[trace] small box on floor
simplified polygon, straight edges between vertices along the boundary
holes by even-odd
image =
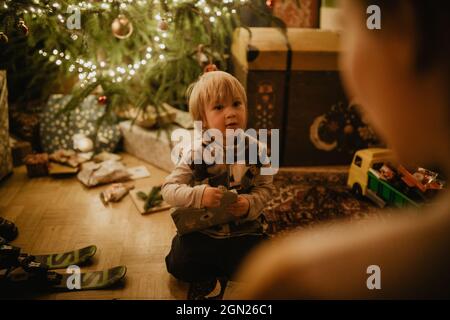
[[[27,169],[27,173],[30,178],[32,177],[36,177],[47,176],[49,173],[48,168],[49,162],[49,158],[47,153],[42,153],[40,154],[31,154],[25,157],[25,162]]]

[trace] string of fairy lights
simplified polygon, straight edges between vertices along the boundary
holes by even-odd
[[[99,76],[104,77],[108,77],[114,83],[119,83],[123,81],[130,80],[138,73],[138,70],[147,65],[153,57],[153,48],[148,46],[142,59],[136,61],[132,64],[125,65],[121,65],[113,67],[109,66],[107,62],[101,61],[97,64],[91,61],[80,58],[73,59],[69,53],[61,52],[56,49],[50,52],[43,50],[39,50],[39,54],[45,57],[48,57],[49,61],[59,66],[66,62],[69,66],[67,70],[71,73],[78,73],[78,77],[80,81],[80,86],[83,87],[90,83],[94,83],[97,82]],[[158,56],[158,60],[164,60],[165,56],[162,52]]]
[[[147,47],[139,59],[130,64],[118,65],[112,66],[106,61],[100,61],[96,62],[77,57],[72,57],[69,52],[64,52],[56,48],[49,51],[39,50],[39,54],[58,66],[67,66],[69,73],[77,73],[80,81],[80,86],[84,87],[90,83],[96,83],[99,77],[107,77],[114,83],[118,83],[130,80],[137,75],[139,70],[152,63],[157,63],[166,60],[166,45],[164,40],[169,36],[168,30],[160,30],[160,34],[153,37],[154,43],[154,47]],[[121,12],[126,13],[130,6],[143,6],[147,5],[151,2],[156,8],[161,5],[162,0],[102,0],[97,2],[81,1],[74,6],[84,13],[95,12],[110,11],[114,5]],[[212,23],[222,16],[229,16],[236,13],[236,9],[228,7],[238,4],[245,4],[248,0],[222,0],[223,7],[212,7],[204,0],[192,1],[194,0],[171,0],[173,6],[180,5],[184,3],[194,3],[195,7]],[[41,17],[50,13],[56,16],[59,21],[64,24],[66,21],[62,12],[66,12],[61,4],[55,1],[33,0],[33,5],[23,9],[22,14],[30,14],[32,18]],[[156,12],[154,18],[157,23],[166,22],[170,23],[172,19],[170,12],[163,14],[160,12]],[[0,10],[7,9],[13,5],[13,0],[4,0],[0,2]],[[76,42],[80,37],[75,33],[71,33],[71,39]]]

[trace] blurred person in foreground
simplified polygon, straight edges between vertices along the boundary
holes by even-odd
[[[380,218],[373,218],[358,222],[342,222],[326,228],[320,227],[307,231],[301,230],[260,247],[246,260],[239,274],[245,284],[238,298],[251,299],[295,299],[299,298],[326,299],[379,298],[450,298],[450,194],[448,188],[430,205],[417,209],[408,208]],[[447,28],[450,15],[449,1],[397,0],[375,1],[341,0],[343,30],[341,36],[342,52],[340,60],[343,81],[349,96],[362,105],[373,126],[394,152],[400,163],[413,166],[438,167],[446,178],[450,177],[450,40]],[[381,10],[381,30],[369,30],[365,23],[369,16],[366,12],[369,5],[378,5]],[[380,267],[381,290],[369,290],[367,284],[370,275],[366,269],[373,264]]]

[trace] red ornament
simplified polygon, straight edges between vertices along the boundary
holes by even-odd
[[[218,71],[218,69],[216,65],[215,64],[211,64],[211,63],[207,65],[206,65],[204,69],[204,73],[205,73],[213,71]]]
[[[26,26],[24,21],[22,20],[21,19],[18,23],[18,28],[26,37],[28,34],[29,30],[28,26]]]
[[[169,27],[169,26],[166,20],[164,18],[163,20],[159,22],[158,27],[161,31],[167,31]]]
[[[105,96],[101,96],[99,97],[98,98],[98,103],[103,105],[107,103],[107,97]]]

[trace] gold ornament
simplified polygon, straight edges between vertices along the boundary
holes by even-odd
[[[130,37],[133,32],[133,26],[132,24],[126,16],[122,14],[120,14],[113,22],[111,26],[113,35],[117,38],[120,39],[125,39],[129,37]]]

